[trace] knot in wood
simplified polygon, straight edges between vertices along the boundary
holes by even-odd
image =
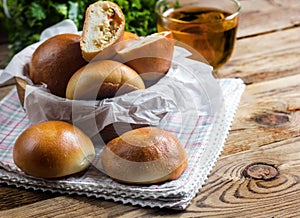
[[[273,127],[282,125],[290,122],[290,119],[288,114],[277,114],[269,113],[266,113],[258,115],[253,119],[259,124]]]
[[[265,163],[252,163],[245,168],[243,172],[243,176],[246,177],[253,179],[262,180],[270,180],[276,178],[279,174],[278,168],[273,165]]]

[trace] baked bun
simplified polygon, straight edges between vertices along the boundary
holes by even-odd
[[[156,81],[165,75],[168,71],[171,65],[174,49],[174,42],[171,31],[163,31],[165,32],[155,33],[150,35],[143,38],[133,40],[125,46],[120,46],[117,52],[116,59],[134,69],[138,73],[139,73],[144,80]]]
[[[151,184],[158,183],[170,180],[174,180],[178,178],[186,168],[188,163],[188,159],[185,150],[176,137],[170,132],[154,127],[145,127],[137,129],[125,133],[119,137],[110,141],[103,150],[101,157],[101,163],[106,174],[112,178],[118,181],[131,184]]]
[[[116,4],[112,2],[106,1],[100,1],[90,4],[86,11],[84,24],[82,33],[82,37],[80,43],[82,54],[85,60],[89,62],[98,54],[103,51],[111,45],[123,40],[125,21],[124,15],[120,7]],[[108,59],[114,55],[112,51],[101,54],[101,59]]]
[[[87,168],[91,163],[95,156],[95,152],[93,144],[89,137],[84,134],[80,129],[68,123],[61,121],[46,121],[35,125],[34,125],[25,130],[16,140],[13,151],[13,159],[16,165],[23,171],[28,174],[36,177],[51,178],[61,177],[79,172]]]
[[[76,34],[61,34],[50,38],[43,42],[35,51],[32,56],[29,66],[29,76],[34,84],[38,84],[45,83],[52,94],[62,97],[65,97],[65,93],[67,84],[70,78],[76,71],[87,63],[82,57],[80,47],[80,36]]]
[[[134,70],[127,66],[119,62],[114,61],[110,60],[102,60],[104,61],[91,62],[87,65],[77,71],[71,78],[67,86],[66,92],[66,96],[68,99],[85,100],[100,100],[105,98],[109,98],[127,93],[133,91],[145,88],[144,82],[138,74]]]

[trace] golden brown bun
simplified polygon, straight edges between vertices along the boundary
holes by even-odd
[[[68,99],[85,100],[93,100],[100,99],[109,98],[127,93],[133,91],[140,89],[144,89],[145,87],[144,83],[140,76],[131,68],[119,62],[114,61],[110,60],[102,60],[104,61],[91,62],[87,65],[77,71],[71,78],[68,84],[66,92],[66,96]]]
[[[95,156],[95,152],[93,144],[89,137],[84,134],[80,129],[68,123],[61,121],[46,121],[32,126],[27,129],[18,137],[13,150],[13,159],[16,165],[23,171],[28,174],[36,177],[51,178],[61,177],[79,172],[87,168]]]
[[[141,75],[144,80],[157,80],[167,73],[171,65],[174,49],[174,42],[171,31],[164,31],[166,32],[156,33],[148,36],[144,38],[136,39],[132,40],[132,43],[127,43],[127,45],[120,48],[117,52],[116,59],[129,66],[135,70]]]
[[[146,124],[137,124],[121,122],[115,122],[113,123],[108,125],[103,128],[99,133],[102,140],[106,143],[107,143],[113,139],[118,137],[126,132],[131,131],[129,130],[145,127],[150,125]]]
[[[103,168],[107,174],[107,175],[116,180],[121,182],[133,184],[151,184],[163,182],[169,180],[174,180],[178,178],[186,168],[188,163],[188,159],[185,150],[176,137],[172,133],[155,127],[145,127],[133,130],[132,130],[125,133],[119,137],[110,141],[103,150],[101,157],[101,161]]]
[[[29,67],[29,74],[30,78],[34,84],[38,84],[45,83],[52,94],[62,97],[65,97],[65,92],[67,84],[71,76],[80,68],[86,64],[84,60],[81,55],[80,44],[80,36],[76,34],[61,34],[50,38],[41,44],[35,51],[32,56]]]
[[[82,37],[80,43],[82,54],[85,60],[89,62],[97,55],[101,52],[101,58],[99,55],[99,59],[108,59],[114,55],[111,51],[104,53],[103,51],[110,46],[118,42],[123,40],[125,21],[124,15],[120,7],[116,4],[112,2],[106,1],[99,1],[89,5],[86,11],[84,24],[82,33]]]

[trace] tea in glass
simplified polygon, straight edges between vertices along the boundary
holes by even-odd
[[[161,0],[156,3],[157,23],[158,32],[163,31],[172,31],[174,39],[186,44],[198,51],[215,70],[219,68],[227,62],[232,54],[235,42],[239,16],[240,6],[238,2],[234,0],[225,0],[221,1],[217,0],[179,1],[171,1]]]

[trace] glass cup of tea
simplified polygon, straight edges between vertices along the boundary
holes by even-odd
[[[236,0],[158,0],[155,7],[155,12],[157,16],[157,26],[158,32],[165,31],[172,31],[174,39],[186,45],[191,47],[201,54],[207,62],[209,64],[214,68],[214,73],[228,61],[233,51],[236,39],[236,35],[241,7],[240,3]]]

